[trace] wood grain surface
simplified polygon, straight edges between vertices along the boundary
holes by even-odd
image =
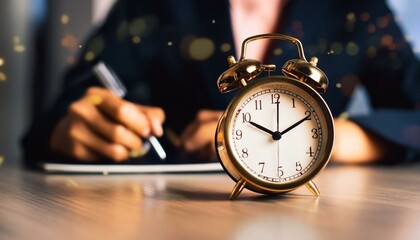
[[[420,165],[357,167],[355,166],[328,166],[314,181],[322,194],[316,199],[304,186],[290,193],[273,196],[265,196],[245,190],[236,201],[227,200],[234,185],[228,176],[222,173],[214,174],[82,175],[50,174],[22,169],[18,166],[0,166],[0,239],[193,239],[377,239],[420,239]]]

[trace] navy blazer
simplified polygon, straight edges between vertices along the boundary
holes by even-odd
[[[27,161],[45,160],[49,155],[48,142],[54,124],[65,114],[70,103],[81,97],[89,86],[100,85],[91,72],[92,66],[101,60],[109,64],[125,83],[128,89],[127,99],[134,102],[162,107],[167,115],[165,126],[179,133],[191,122],[199,109],[225,109],[233,94],[220,94],[216,87],[216,78],[228,68],[227,56],[236,55],[233,41],[228,1],[196,0],[120,0],[112,9],[104,24],[94,31],[87,42],[78,62],[66,75],[64,90],[56,104],[44,118],[35,120],[24,141]],[[319,60],[318,66],[326,73],[330,81],[329,88],[323,95],[335,117],[345,112],[354,89],[359,84],[363,84],[369,94],[372,110],[369,114],[361,116],[351,116],[352,120],[403,149],[409,158],[420,152],[420,65],[387,6],[384,1],[344,1],[324,0],[314,1],[294,0],[289,1],[278,24],[277,32],[297,37],[303,44],[307,57],[316,56]],[[287,60],[299,58],[294,44],[282,41],[274,41],[266,52],[264,63],[276,64],[279,69]],[[274,74],[282,74],[278,69]]]

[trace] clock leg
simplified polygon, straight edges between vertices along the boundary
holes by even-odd
[[[309,190],[310,191],[316,196],[318,197],[320,193],[318,189],[313,181],[310,181],[305,184],[305,185]]]
[[[230,200],[233,200],[240,194],[243,189],[245,185],[245,181],[244,179],[240,179],[235,185],[232,191],[230,196]]]

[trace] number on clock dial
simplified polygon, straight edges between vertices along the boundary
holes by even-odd
[[[237,152],[244,166],[251,172],[259,175],[264,179],[271,181],[282,181],[291,180],[300,176],[314,164],[315,159],[318,155],[321,143],[320,138],[322,132],[319,117],[315,109],[309,102],[299,95],[290,91],[283,89],[267,89],[256,93],[242,102],[236,109],[236,118],[233,122],[233,145]],[[281,137],[274,137],[274,132]],[[254,127],[258,125],[262,127]]]

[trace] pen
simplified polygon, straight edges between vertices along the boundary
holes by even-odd
[[[103,85],[112,92],[119,97],[122,98],[127,94],[127,90],[113,70],[102,61],[100,61],[93,67],[93,71]],[[166,159],[167,155],[162,146],[159,142],[155,136],[150,136],[148,139],[151,145],[162,161]]]

